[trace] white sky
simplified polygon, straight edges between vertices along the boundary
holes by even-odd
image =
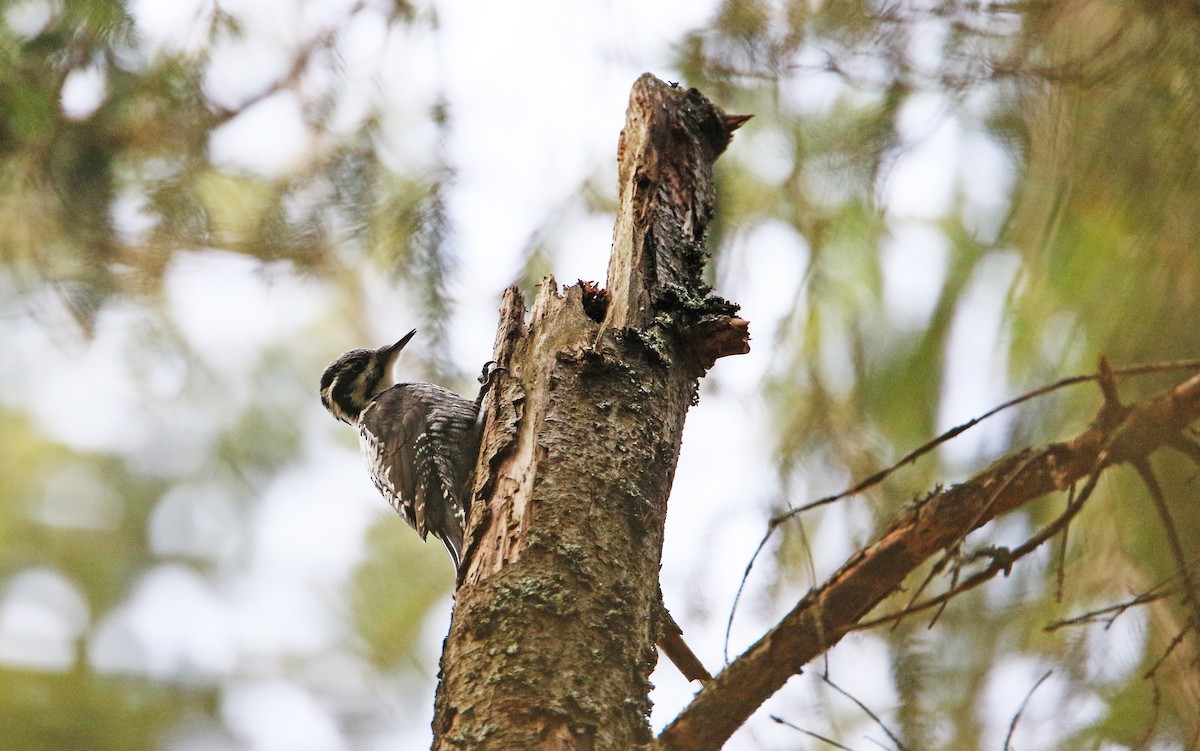
[[[351,129],[373,99],[389,102],[385,116],[407,140],[379,144],[385,158],[407,166],[429,160],[435,132],[421,128],[432,92],[445,90],[454,124],[446,152],[457,173],[448,199],[463,270],[452,282],[458,306],[451,330],[452,358],[469,373],[490,351],[499,292],[518,270],[520,252],[536,225],[588,174],[613,161],[630,85],[646,69],[670,79],[671,43],[709,19],[716,2],[501,3],[474,1],[436,4],[440,29],[436,46],[428,36],[384,33],[382,2],[359,14],[339,48],[344,102],[338,116]],[[314,394],[310,412],[302,416],[304,456],[265,490],[246,536],[250,559],[235,573],[215,580],[168,562],[145,575],[121,609],[105,618],[91,640],[94,666],[169,678],[187,674],[221,682],[223,730],[245,748],[336,750],[352,747],[317,685],[248,675],[244,665],[264,660],[313,659],[346,637],[345,624],[328,615],[329,603],[361,557],[364,531],[383,511],[351,445],[322,412]],[[669,517],[662,575],[665,595],[693,647],[710,668],[719,668],[726,616],[744,566],[764,529],[768,504],[779,493],[758,388],[768,362],[764,349],[799,290],[809,251],[792,229],[769,223],[737,239],[731,254],[729,288],[718,291],[743,304],[757,348],[749,355],[718,363],[721,392],[707,388],[689,418]],[[897,163],[881,193],[894,235],[883,251],[885,302],[900,327],[923,327],[952,251],[930,222],[944,213],[969,163],[974,185],[1001,186],[996,192],[972,188],[967,199],[984,232],[1001,212],[1013,169],[997,146],[966,131],[937,95],[914,97],[901,114],[901,132],[915,144]],[[73,447],[161,457],[163,436],[188,420],[187,414],[144,415],[123,359],[138,313],[118,308],[103,315],[93,344],[67,347],[30,328],[21,329],[14,346],[47,364],[48,378],[0,367],[11,407],[20,395],[34,395],[34,417],[45,432]],[[300,340],[321,307],[337,304],[320,284],[277,275],[268,280],[242,256],[208,252],[178,254],[166,278],[169,314],[206,366],[232,380],[263,348]],[[206,43],[202,23],[216,5],[243,19],[249,40],[215,52],[206,81],[206,93],[221,105],[236,108],[272,84],[307,38],[344,20],[350,0],[174,0],[134,1],[138,28],[154,48],[185,51]],[[971,356],[950,358],[943,422],[960,423],[1004,398],[1000,305],[1016,266],[1000,259],[972,286],[969,314],[956,324],[951,346]],[[62,668],[63,645],[79,635],[88,607],[71,584],[52,572],[37,571],[9,586],[0,602],[0,659]],[[274,174],[296,168],[320,150],[300,118],[304,90],[266,97],[212,136],[211,155],[220,165]],[[155,551],[221,557],[229,553],[208,531],[231,511],[201,485],[168,492],[150,526]],[[433,675],[448,616],[448,600],[425,628],[423,681],[392,687],[397,716],[376,730],[368,747],[416,748],[428,745]],[[895,700],[885,654],[874,636],[849,638],[834,654],[835,678],[885,718]],[[803,746],[796,734],[765,719],[771,711],[817,731],[807,679],[795,679],[727,747],[732,751]],[[571,246],[555,270],[561,281],[605,278],[611,227],[594,222],[569,231]],[[793,604],[802,591],[763,592],[755,583],[771,578],[760,570],[733,630],[731,653],[737,655]],[[1015,689],[1020,697],[1044,669],[1025,664],[999,667],[990,688],[1003,727],[988,719],[988,738],[1003,739]],[[92,67],[69,76],[62,103],[70,115],[85,119],[104,98],[104,70]],[[686,704],[692,691],[670,667],[656,672],[654,727],[660,728]],[[833,513],[821,529],[847,541],[818,551],[818,566],[826,575],[849,549],[854,510]],[[769,181],[776,167],[769,136],[748,152],[749,128],[725,157],[743,159]],[[1050,748],[1058,734],[1037,735],[1056,720],[1025,717],[1021,749]],[[955,460],[986,452],[990,433],[981,429],[952,445]],[[165,404],[179,387],[178,364],[164,363],[152,378]],[[836,96],[836,79],[814,75],[804,95],[816,107]],[[221,735],[210,729],[196,736],[180,733],[173,747],[188,748]],[[381,314],[373,323],[384,338],[406,327]],[[35,28],[37,2],[7,18]],[[69,503],[48,510],[73,524]]]

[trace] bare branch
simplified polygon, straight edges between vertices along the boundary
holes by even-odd
[[[859,623],[850,629],[855,631],[868,629],[887,623],[900,620],[911,614],[937,607],[943,607],[953,598],[985,583],[1001,573],[1009,574],[1014,562],[1027,555],[1066,527],[1087,501],[1097,484],[1099,473],[1093,473],[1075,501],[1056,519],[1020,546],[1010,551],[1006,549],[993,549],[990,553],[993,559],[992,564],[941,594],[921,603],[907,607],[902,611]]]
[[[904,511],[876,542],[855,554],[823,584],[814,588],[769,632],[700,691],[692,703],[660,734],[652,749],[717,750],[758,707],[809,661],[834,645],[931,556],[996,517],[1052,492],[1064,490],[1086,475],[1089,484],[1061,517],[1017,550],[1037,545],[1060,530],[1082,506],[1103,470],[1115,463],[1136,461],[1169,442],[1200,416],[1200,378],[1198,374],[1170,390],[1115,413],[1107,403],[1092,426],[1068,441],[1014,453],[964,483],[945,490]],[[1005,482],[1009,486],[997,497],[993,490]]]
[[[744,571],[728,617],[724,643],[724,661],[729,664],[728,647],[733,621],[749,576],[767,543],[781,524],[808,511],[848,498],[880,483],[890,475],[928,453],[935,448],[989,418],[1005,410],[1067,386],[1121,376],[1135,376],[1200,368],[1200,359],[1153,363],[1112,369],[1105,364],[1106,372],[1069,377],[1027,392],[943,433],[931,441],[912,451],[890,466],[864,479],[840,493],[822,498],[773,517]],[[1200,466],[1200,447],[1181,434],[1176,434],[1166,439],[1166,444],[1186,454]],[[912,602],[916,600],[940,569],[936,568],[914,594]],[[1064,529],[1063,553],[1066,542]]]

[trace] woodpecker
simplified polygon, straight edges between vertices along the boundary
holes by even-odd
[[[477,457],[481,424],[479,404],[432,383],[393,383],[391,371],[401,351],[416,332],[415,328],[395,343],[376,349],[353,349],[338,357],[323,373],[320,384],[321,402],[334,417],[358,429],[361,449],[374,485],[405,521],[425,540],[429,532],[441,540],[450,554],[457,571],[461,564],[464,532],[470,499],[468,482]]]

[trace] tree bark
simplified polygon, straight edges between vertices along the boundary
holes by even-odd
[[[560,293],[553,278],[544,279],[527,325],[520,292],[510,288],[504,296],[494,358],[502,369],[490,387],[461,583],[444,649],[433,725],[435,749],[628,749],[650,742],[648,692],[658,630],[658,574],[666,509],[687,410],[696,398],[697,379],[720,356],[748,351],[747,324],[733,316],[737,307],[712,294],[702,280],[705,230],[713,212],[712,165],[742,120],[727,117],[696,91],[670,86],[646,74],[635,83],[619,148],[620,203],[606,292],[583,282]]]

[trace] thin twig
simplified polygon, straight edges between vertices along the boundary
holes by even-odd
[[[767,529],[751,557],[744,571],[733,601],[727,621],[724,639],[723,651],[724,665],[728,666],[730,662],[729,653],[729,645],[733,620],[745,588],[750,573],[756,561],[772,535],[775,528],[779,523],[773,518],[768,524]]]
[[[1200,366],[1200,359],[1192,359],[1188,360],[1167,361],[1114,369],[1110,372],[1116,376],[1133,376],[1187,369],[1194,369]]]
[[[1172,596],[1178,592],[1174,587],[1158,592],[1148,592],[1126,601],[1083,613],[1074,617],[1053,622],[1043,627],[1045,632],[1052,632],[1065,627],[1079,625],[1084,625],[1098,621],[1104,616],[1111,616],[1103,619],[1107,630],[1114,623],[1117,618],[1132,608],[1160,600]]]
[[[1160,518],[1182,583],[1185,601],[1190,607],[1190,627],[1200,632],[1200,599],[1173,520],[1162,490],[1146,459],[1131,462],[1146,486]]]
[[[949,600],[945,600],[940,605],[930,620],[926,627],[927,630],[932,630],[949,604]],[[961,572],[961,568],[956,565],[952,571],[950,585],[952,589],[957,585]]]
[[[1056,604],[1061,604],[1064,588],[1066,559],[1068,550],[1069,524],[1064,529],[1061,537],[1056,575],[1055,600]],[[1075,488],[1073,483],[1068,491],[1067,505],[1070,506],[1073,499]]]
[[[809,736],[844,751],[854,751],[854,750],[831,739],[793,724],[776,715],[769,715],[770,719],[779,724]]]
[[[869,709],[865,704],[833,682],[826,673],[820,677],[823,681],[836,691],[854,703],[877,724],[892,741],[899,751],[905,751],[906,747],[899,739],[874,712]]]
[[[1145,592],[1139,593],[1135,591],[1132,599],[1099,608],[1076,616],[1051,623],[1044,627],[1045,632],[1052,632],[1066,626],[1083,625],[1100,620],[1102,616],[1111,616],[1103,619],[1107,630],[1122,615],[1129,609],[1173,596],[1181,590],[1173,583],[1181,577],[1178,570],[1151,585]],[[1200,565],[1200,553],[1191,561],[1193,566]]]
[[[1010,724],[1004,745],[1004,751],[1010,751],[1011,747],[1011,741],[1018,723],[1027,705],[1038,688],[1052,675],[1053,671],[1051,670],[1045,673],[1032,687],[1020,705]]]
[[[1180,630],[1174,637],[1164,652],[1149,670],[1143,674],[1143,678],[1152,679],[1156,676],[1157,672],[1162,665],[1170,656],[1173,652],[1186,637],[1189,629],[1185,627]]]
[[[724,636],[723,649],[724,664],[729,665],[729,646],[733,620],[751,570],[760,554],[769,540],[777,523],[773,519],[768,525],[768,530],[764,535],[749,562],[741,580],[730,611]],[[812,556],[812,547],[809,543],[803,525],[800,528],[801,539],[806,555],[806,561],[814,579],[816,575],[815,561]]]
[[[932,565],[921,583],[915,590],[909,600],[907,607],[909,607],[917,601],[936,577],[942,573],[954,556],[958,555],[959,552],[957,548],[951,548],[944,551],[942,557]],[[899,626],[902,621],[898,620],[893,624],[893,630]]]
[[[1146,677],[1151,683],[1152,696],[1151,700],[1153,713],[1145,733],[1133,747],[1133,751],[1140,751],[1149,746],[1159,721],[1161,706],[1161,692],[1157,681],[1157,677],[1153,675],[1147,675]]]

